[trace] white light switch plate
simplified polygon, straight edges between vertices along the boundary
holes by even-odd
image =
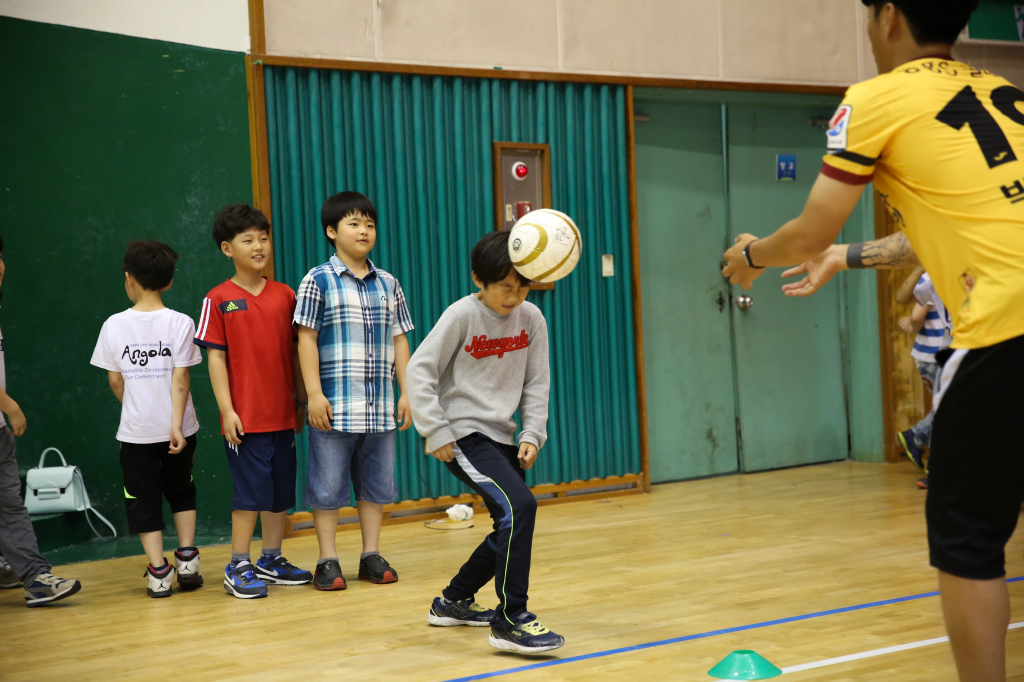
[[[614,276],[614,254],[604,254],[602,257],[602,277],[610,277]]]

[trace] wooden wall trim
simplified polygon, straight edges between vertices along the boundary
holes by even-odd
[[[890,273],[886,270],[877,270],[876,275],[878,307],[881,385],[883,421],[883,450],[886,462],[895,463],[900,461],[900,453],[896,447],[896,390],[894,354],[892,337],[891,312],[893,293],[890,287]],[[888,236],[888,217],[884,202],[875,189],[874,206],[875,240]]]
[[[262,54],[266,52],[266,36],[265,23],[264,0],[248,0],[251,54]]]
[[[640,256],[637,196],[633,85],[628,85],[626,93],[627,136],[626,140],[628,188],[629,198],[629,226],[631,261],[631,272],[634,336],[636,382],[641,471],[644,491],[649,493],[651,488],[647,415],[644,346],[642,311]]]
[[[254,207],[259,208],[271,220],[271,201],[265,93],[263,66],[259,60],[247,55],[246,60],[246,74],[250,131],[250,149]],[[248,0],[249,14],[250,39],[253,52],[261,53],[266,51],[266,42],[263,0]],[[274,258],[272,249],[263,273],[269,279],[274,280]],[[271,240],[273,240],[273,229],[271,225]]]
[[[843,86],[835,86],[789,83],[774,83],[631,76],[618,75],[473,68],[337,59],[329,59],[265,54],[257,51],[254,47],[252,56],[262,64],[266,65],[375,72],[462,77],[552,81],[559,82],[618,84],[639,87],[652,87],[707,90],[774,92],[805,94],[844,95],[847,88]]]

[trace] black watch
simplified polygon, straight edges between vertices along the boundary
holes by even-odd
[[[746,263],[748,267],[755,269],[764,269],[764,266],[757,266],[753,263],[750,255],[749,250],[752,244],[759,240],[755,239],[748,243],[744,248],[742,252]]]

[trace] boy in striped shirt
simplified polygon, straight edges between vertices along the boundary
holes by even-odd
[[[934,394],[942,369],[936,358],[936,354],[949,347],[952,340],[950,315],[935,290],[930,276],[919,266],[905,282],[897,294],[897,301],[902,304],[910,301],[909,291],[916,302],[911,315],[898,321],[900,328],[907,333],[917,333],[911,352],[923,381],[928,390]],[[906,455],[916,467],[927,472],[923,458],[924,449],[930,445],[932,425],[935,412],[934,407],[920,422],[896,436]],[[918,481],[918,487],[927,488],[927,475]]]

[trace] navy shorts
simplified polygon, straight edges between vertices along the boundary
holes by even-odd
[[[241,437],[241,445],[235,445],[224,439],[225,448],[234,485],[232,510],[283,512],[295,506],[296,462],[295,434],[292,429],[273,432],[249,433]]]

